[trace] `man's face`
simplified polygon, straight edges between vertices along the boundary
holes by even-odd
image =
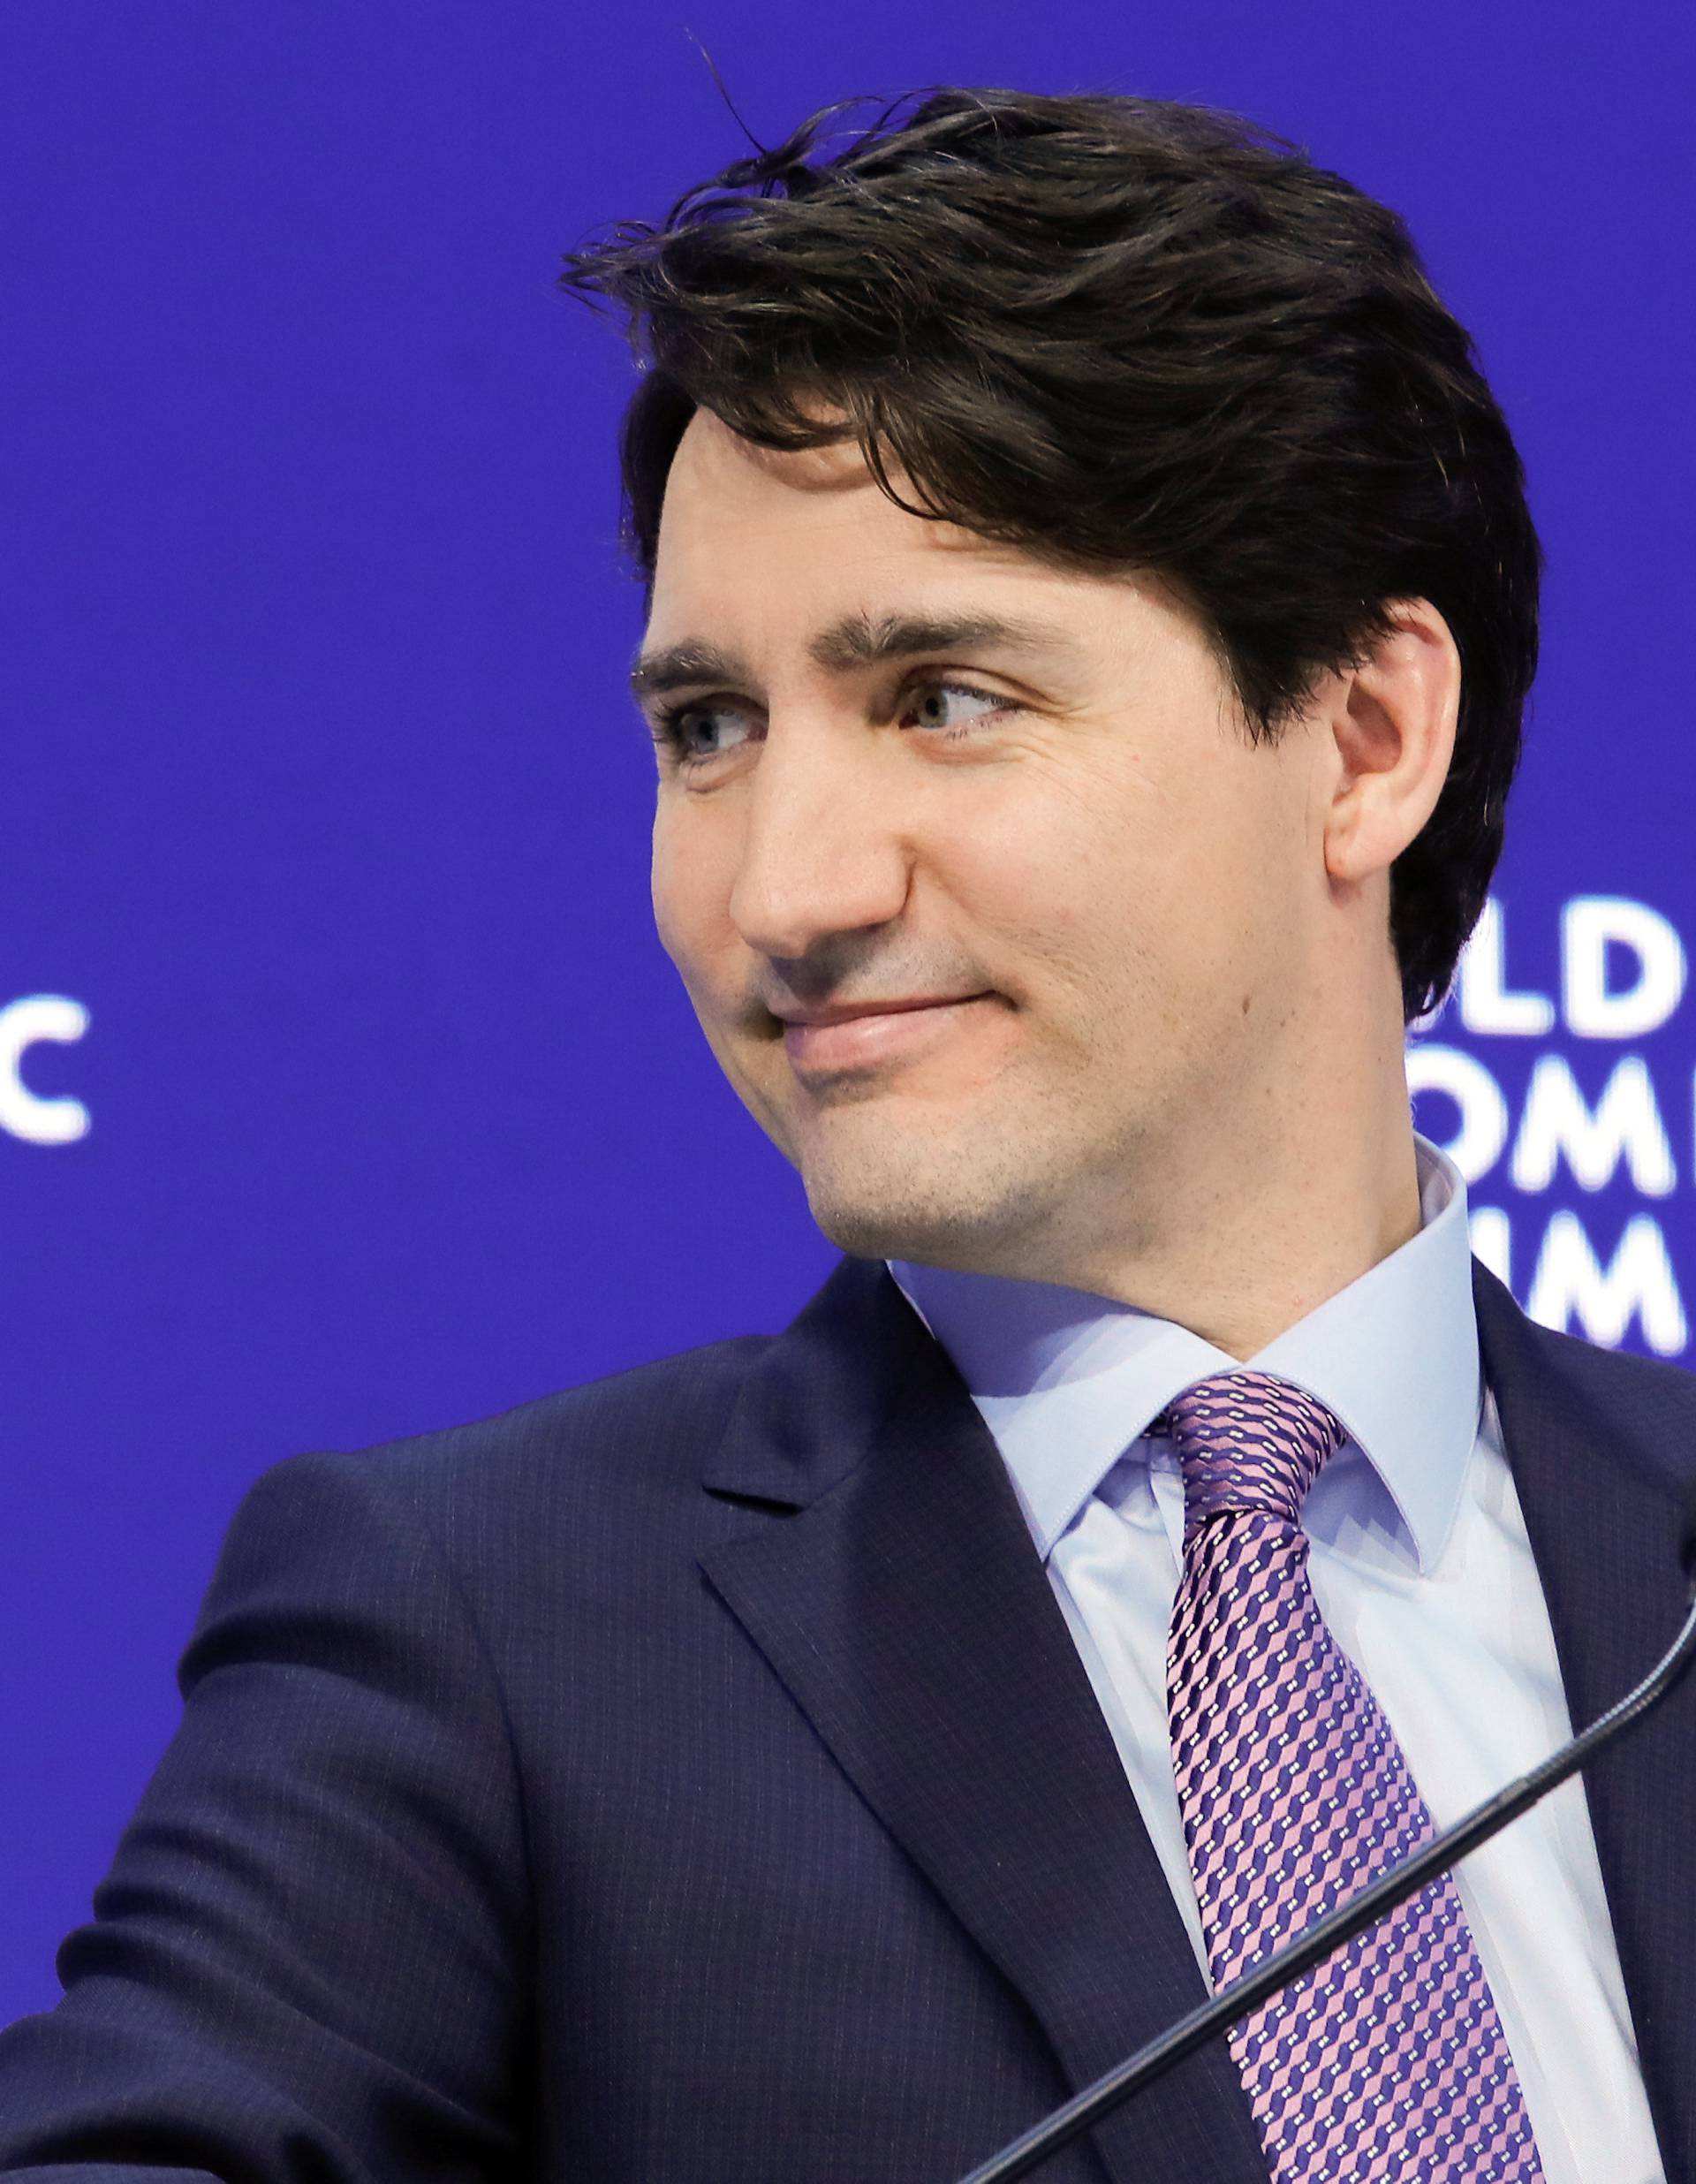
[[[878,490],[852,445],[792,456],[753,448],[703,412],[691,422],[669,476],[644,660],[653,664],[644,709],[678,708],[661,751],[652,879],[657,924],[721,1065],[753,1115],[801,1172],[814,1218],[844,1250],[1087,1285],[1109,1237],[1117,1255],[1157,1239],[1179,1177],[1277,1126],[1279,1029],[1313,953],[1325,893],[1310,732],[1299,723],[1273,747],[1252,746],[1200,622],[1153,578],[1069,573],[956,527],[909,516]]]

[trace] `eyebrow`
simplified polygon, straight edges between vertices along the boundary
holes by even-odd
[[[879,664],[965,647],[997,648],[1061,657],[1076,656],[1076,640],[1060,626],[1041,620],[984,612],[873,616],[862,610],[847,614],[816,633],[807,643],[807,656],[814,664],[832,674],[847,674]],[[687,639],[639,656],[631,671],[630,689],[639,701],[671,690],[721,682],[747,686],[755,679],[737,654],[707,641]]]

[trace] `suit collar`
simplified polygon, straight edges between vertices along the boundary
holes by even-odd
[[[805,1508],[859,1467],[897,1422],[903,1384],[916,1363],[913,1316],[876,1263],[847,1258],[750,1370],[702,1477],[708,1491],[794,1509]]]
[[[1616,1356],[1535,1325],[1495,1278],[1476,1265],[1474,1285],[1482,1356],[1547,1604],[1574,1727],[1582,1729],[1638,1681],[1670,1642],[1685,1611],[1685,1589],[1677,1556],[1678,1507],[1696,1471],[1696,1377],[1676,1369]],[[1696,2175],[1696,1690],[1686,1685],[1641,1730],[1633,1730],[1585,1771],[1586,1793],[1653,2115],[1670,2178]]]
[[[1068,2087],[1079,2088],[1202,1998],[1194,1957],[1094,1694],[1027,1532],[1005,1469],[958,1375],[882,1267],[850,1262],[761,1357],[708,1472],[709,1490],[752,1503],[746,1533],[702,1555],[704,1572],[865,1801],[1037,2020]],[[1186,2065],[1093,2139],[1113,2184],[1146,2175],[1148,2147],[1170,2149],[1172,2173],[1206,2175],[1212,2184],[1264,2184],[1264,2160],[1235,2069],[1223,2044]]]

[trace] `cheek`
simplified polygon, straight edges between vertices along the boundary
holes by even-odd
[[[735,878],[735,859],[719,830],[687,823],[696,814],[673,815],[662,807],[655,815],[649,881],[657,936],[698,1002],[717,982],[723,983],[740,967],[741,946],[730,916],[730,901]]]
[[[1159,857],[1162,830],[1138,800],[1114,795],[1111,783],[1060,777],[1045,780],[1026,776],[996,796],[982,798],[969,812],[947,814],[950,823],[932,830],[929,846],[947,892],[986,930],[999,930],[1024,949],[1064,956],[1086,956],[1113,951],[1133,920],[1140,890],[1146,889]]]
[[[1263,847],[1241,812],[1192,782],[1168,791],[1141,776],[1122,780],[1105,769],[1094,778],[1051,780],[1040,798],[1025,793],[999,808],[980,806],[971,825],[952,830],[944,856],[943,891],[965,912],[967,931],[984,938],[986,963],[1003,972],[1014,997],[1071,1023],[1072,1034],[1096,1043],[1131,1025],[1140,1038],[1169,1034],[1249,972],[1251,984],[1274,915]]]
[[[710,900],[710,879],[696,843],[693,855],[686,829],[680,828],[662,796],[654,821],[650,870],[650,889],[656,929],[666,951],[679,966],[695,952]]]

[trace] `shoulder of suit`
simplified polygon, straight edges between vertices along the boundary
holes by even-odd
[[[1526,1318],[1524,1325],[1540,1356],[1551,1385],[1615,1412],[1633,1423],[1658,1420],[1677,1422],[1696,1431],[1696,1372],[1680,1363],[1605,1346],[1589,1339],[1545,1327]]]
[[[1696,1406],[1696,1372],[1665,1359],[1649,1358],[1549,1328],[1531,1318],[1501,1278],[1474,1258],[1473,1286],[1487,1364],[1518,1376],[1527,1371],[1546,1388],[1567,1389],[1574,1397],[1617,1400],[1631,1407],[1668,1407],[1685,1413]]]
[[[605,1488],[636,1497],[655,1483],[698,1485],[703,1452],[722,1434],[747,1371],[769,1345],[770,1336],[746,1336],[713,1343],[544,1396],[489,1417],[352,1452],[338,1460],[369,1471],[384,1487],[421,1502],[517,1494],[544,1486],[553,1493]]]

